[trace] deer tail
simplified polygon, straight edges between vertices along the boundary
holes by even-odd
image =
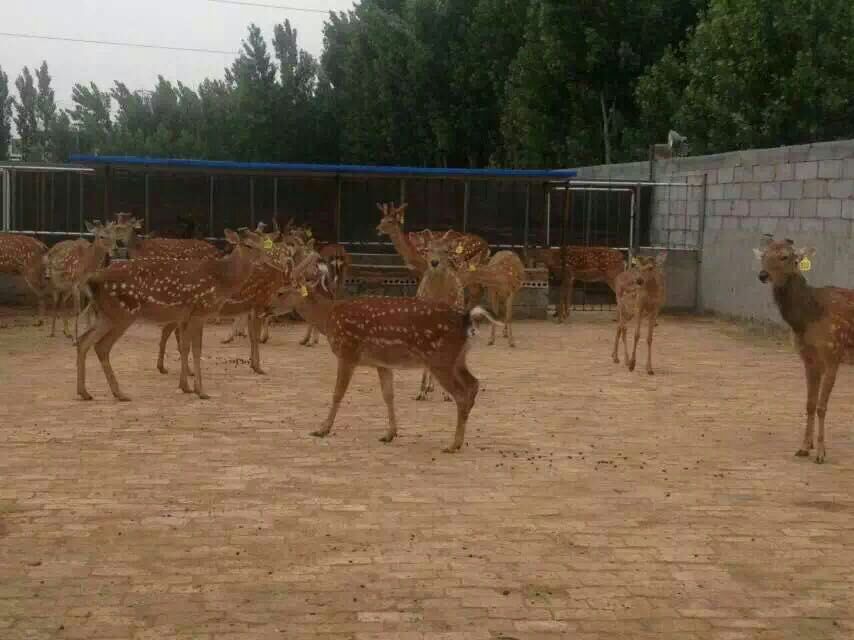
[[[470,310],[467,315],[466,328],[472,327],[477,320],[485,320],[494,325],[500,328],[504,326],[504,324],[498,320],[487,310],[480,306],[476,306]]]

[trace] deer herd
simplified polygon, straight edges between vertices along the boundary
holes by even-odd
[[[156,369],[166,375],[165,351],[174,332],[180,361],[179,389],[205,399],[201,356],[205,323],[218,316],[234,319],[229,343],[245,328],[249,341],[251,371],[263,375],[259,346],[267,341],[270,317],[295,311],[306,321],[307,331],[300,344],[312,347],[323,333],[337,359],[337,374],[330,411],[314,436],[328,435],[356,367],[375,367],[388,414],[388,429],[381,441],[392,442],[398,431],[394,405],[393,372],[397,369],[420,369],[423,375],[416,400],[427,400],[436,380],[444,391],[445,400],[457,403],[457,422],[454,437],[446,452],[457,452],[464,443],[466,424],[480,385],[467,366],[466,357],[479,321],[492,325],[488,345],[494,344],[498,328],[513,348],[513,304],[525,281],[525,265],[514,251],[499,251],[492,255],[484,238],[454,231],[404,232],[406,205],[381,204],[377,234],[389,237],[397,253],[420,280],[415,297],[345,297],[344,285],[352,263],[350,254],[340,243],[317,246],[309,228],[259,224],[257,229],[225,230],[226,252],[203,240],[141,237],[141,221],[121,212],[111,221],[86,223],[93,238],[62,241],[49,248],[37,239],[24,235],[0,234],[0,273],[19,273],[39,298],[38,325],[42,324],[47,300],[51,300],[51,337],[61,308],[73,300],[74,333],[69,332],[67,315],[62,328],[77,346],[77,394],[84,400],[92,400],[86,386],[86,358],[93,347],[113,396],[120,401],[130,400],[121,389],[110,362],[111,349],[133,323],[142,318],[162,326]],[[840,362],[854,349],[854,290],[810,287],[802,274],[814,250],[795,248],[792,241],[768,241],[756,253],[762,264],[759,280],[773,284],[773,297],[785,322],[791,327],[807,378],[807,425],[798,456],[807,456],[814,447],[815,415],[818,419],[816,463],[825,461],[825,415]],[[556,316],[560,323],[568,319],[574,282],[605,282],[616,295],[617,324],[612,357],[619,364],[619,344],[622,339],[625,366],[633,372],[643,320],[647,320],[646,372],[652,376],[652,337],[665,296],[664,254],[634,257],[628,266],[621,251],[606,247],[571,246],[558,249],[536,249],[528,254],[561,284]],[[628,323],[636,325],[631,355],[627,341]],[[78,317],[86,315],[88,328],[80,335]],[[126,251],[127,259],[109,259],[118,250]],[[480,306],[485,291],[492,313]]]

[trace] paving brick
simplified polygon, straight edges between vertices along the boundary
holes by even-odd
[[[795,178],[799,180],[808,180],[818,178],[818,162],[814,161],[808,161],[806,162],[799,162],[795,164]]]
[[[761,184],[761,198],[764,200],[777,200],[781,199],[782,184],[778,182],[769,182]]]
[[[789,215],[790,211],[790,202],[787,200],[764,200],[760,201],[752,201],[750,204],[750,215],[758,217],[784,217]]]
[[[854,199],[854,179],[848,179],[844,180],[830,180],[828,183],[828,194],[830,198],[849,199]]]
[[[818,170],[818,178],[841,178],[843,170],[843,160],[834,159],[832,160],[823,160],[819,161]]]
[[[747,182],[742,184],[741,185],[741,189],[740,198],[747,200],[758,200],[761,196],[761,184],[754,182]]]
[[[828,189],[828,181],[826,180],[813,179],[804,181],[803,186],[803,195],[807,198],[821,198],[828,197],[829,192]]]
[[[842,204],[840,200],[828,199],[819,199],[817,205],[817,215],[821,218],[837,218],[841,217],[842,209]]]
[[[777,164],[775,170],[775,179],[778,181],[790,181],[794,179],[795,171],[794,164],[790,163]]]
[[[784,199],[799,199],[803,197],[803,181],[787,181],[781,183],[780,197]]]
[[[734,168],[730,167],[725,168],[720,168],[717,173],[718,177],[717,182],[721,184],[732,183],[734,179]]]
[[[753,180],[757,182],[769,182],[775,179],[775,165],[762,165],[758,164],[753,166]]]
[[[854,200],[848,200],[843,203],[842,212],[842,217],[846,219],[854,219]]]
[[[806,218],[812,218],[817,217],[818,213],[817,210],[818,200],[814,198],[807,198],[798,200],[792,202],[792,215],[797,217]]]

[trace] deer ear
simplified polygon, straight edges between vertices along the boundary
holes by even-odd
[[[384,216],[386,212],[385,209],[385,205],[384,205],[381,203],[376,203],[376,206],[379,211],[380,211]]]
[[[240,236],[234,231],[230,229],[225,229],[224,234],[226,241],[231,244],[236,245],[240,243]]]
[[[762,249],[758,248],[754,248],[753,251],[754,255],[756,259],[760,260],[763,258],[764,252]]]
[[[667,253],[665,252],[661,252],[656,256],[655,261],[657,266],[662,267],[666,262],[667,257]]]
[[[85,221],[85,226],[87,230],[87,231],[91,233],[95,231],[99,225],[97,220],[93,225],[93,223],[89,221]]]
[[[142,229],[143,227],[142,223],[139,219],[133,218],[132,221],[132,225],[134,229]]]
[[[801,260],[805,258],[809,259],[814,257],[816,254],[816,249],[813,247],[804,247],[796,250],[795,253],[797,257]]]

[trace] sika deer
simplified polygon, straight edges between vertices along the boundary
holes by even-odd
[[[630,372],[634,370],[636,363],[636,354],[642,321],[645,316],[648,320],[647,341],[648,346],[647,373],[653,376],[652,357],[653,334],[657,318],[666,295],[664,274],[661,270],[666,260],[666,253],[661,253],[655,257],[638,256],[632,269],[619,274],[615,280],[617,303],[618,324],[612,357],[615,363],[619,363],[618,344],[622,335],[626,364]],[[633,318],[637,319],[632,355],[629,357],[626,341],[627,323]]]
[[[74,344],[78,343],[78,322],[82,309],[81,300],[83,296],[90,297],[87,282],[91,275],[106,264],[112,251],[116,247],[117,237],[125,228],[114,223],[103,225],[98,220],[90,224],[87,220],[86,225],[88,231],[95,235],[92,243],[83,238],[62,241],[53,246],[45,255],[45,271],[53,293],[53,310],[50,337],[55,336],[55,325],[60,306],[70,298],[74,299]],[[69,337],[68,318],[66,315],[63,319],[63,333]]]
[[[524,281],[525,273],[524,265],[516,253],[512,251],[500,251],[494,254],[486,266],[480,267],[470,264],[468,270],[459,273],[464,286],[475,283],[486,287],[490,300],[490,304],[494,313],[499,314],[501,305],[505,307],[504,334],[508,339],[509,347],[516,347],[512,332],[513,301]],[[493,324],[488,344],[493,345],[495,341],[495,325]]]
[[[319,256],[328,269],[331,292],[334,299],[339,299],[343,296],[347,277],[352,261],[351,256],[342,244],[333,243],[324,246],[320,249]],[[318,344],[319,338],[319,333],[309,322],[307,326],[306,335],[299,343],[304,346],[312,346]]]
[[[754,250],[761,262],[760,281],[772,283],[774,300],[784,320],[792,329],[795,345],[804,364],[807,384],[806,425],[803,443],[796,456],[807,457],[814,446],[815,415],[818,414],[818,442],[815,463],[823,463],[826,457],[825,440],[825,421],[830,395],[834,386],[840,361],[854,355],[854,290],[835,287],[811,287],[800,271],[809,271],[811,267],[810,259],[816,254],[814,248],[795,248],[792,240],[771,241],[763,248]]]
[[[181,328],[180,343],[182,366],[179,387],[186,393],[191,392],[188,383],[188,354],[192,344],[195,371],[194,391],[202,399],[208,398],[202,386],[201,355],[204,322],[216,314],[229,297],[242,287],[258,260],[263,259],[263,242],[256,234],[246,231],[242,238],[230,230],[226,230],[226,238],[235,249],[225,258],[196,261],[183,261],[171,259],[137,259],[114,263],[92,276],[89,281],[98,322],[80,338],[77,357],[77,392],[83,400],[92,400],[85,386],[85,366],[88,350],[94,346],[113,395],[120,400],[130,400],[121,391],[109,360],[110,351],[116,342],[137,319],[146,318],[161,323],[178,322]]]
[[[625,270],[625,261],[623,255],[619,250],[609,247],[567,246],[565,256],[565,268],[561,260],[562,249],[540,248],[532,251],[534,259],[544,263],[552,279],[560,282],[560,291],[558,307],[556,314],[559,323],[569,318],[575,281],[590,282],[604,282],[616,292],[614,283],[617,276]]]
[[[0,237],[0,273],[18,274],[23,276],[26,283],[37,296],[39,308],[38,315],[34,322],[34,326],[41,326],[44,314],[44,301],[49,289],[45,274],[44,263],[43,259],[48,250],[46,245],[35,238],[23,235],[2,233]]]
[[[463,313],[465,309],[464,289],[455,269],[452,265],[450,259],[450,248],[447,241],[438,241],[430,245],[427,256],[427,267],[422,276],[416,295],[419,299],[448,304],[458,312]],[[425,368],[422,375],[420,390],[415,400],[428,400],[433,388],[432,376],[429,369]],[[446,392],[444,399],[449,402],[451,398]]]
[[[223,254],[216,247],[204,240],[181,238],[141,238],[135,232],[142,228],[142,222],[129,213],[117,213],[115,222],[120,225],[126,225],[130,232],[124,240],[120,238],[119,245],[127,249],[129,258],[157,258],[183,260],[200,260],[219,257]]]
[[[476,319],[484,318],[490,322],[498,322],[487,312],[478,306],[467,313],[460,313],[449,305],[415,298],[362,298],[340,301],[334,301],[317,294],[322,278],[315,265],[314,272],[309,278],[310,268],[301,266],[294,270],[293,282],[296,288],[285,291],[280,298],[279,309],[286,311],[293,308],[327,336],[331,348],[338,360],[338,374],[332,404],[328,416],[314,436],[325,438],[329,433],[356,366],[376,367],[389,417],[389,429],[380,441],[389,443],[396,437],[398,429],[394,410],[393,369],[426,368],[454,398],[457,405],[457,426],[453,443],[444,451],[457,452],[463,444],[467,420],[478,391],[478,381],[468,370],[465,360]]]

